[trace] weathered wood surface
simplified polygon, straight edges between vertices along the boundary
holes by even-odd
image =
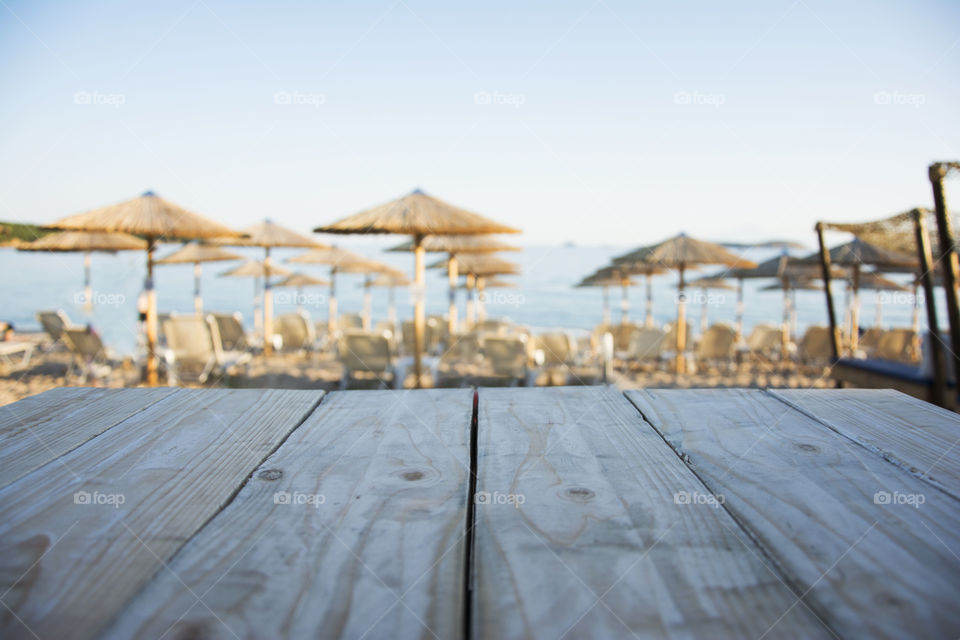
[[[5,584],[0,613],[0,638],[91,638],[100,632],[137,590],[156,574],[163,575],[165,562],[228,502],[242,482],[318,404],[323,392],[251,390],[181,390],[143,410],[61,457],[63,464],[48,464],[0,490],[0,583]]]
[[[830,637],[830,632],[805,605],[793,606],[797,598],[774,566],[679,458],[618,391],[599,387],[479,390],[478,497],[475,523],[472,624],[474,638],[640,637]]]
[[[128,605],[106,635],[110,638],[283,638],[458,638],[463,624],[466,512],[469,481],[469,442],[473,403],[471,389],[418,391],[349,391],[332,393],[268,460],[262,464],[232,502],[180,551],[162,572]]]
[[[960,499],[960,415],[895,391],[874,389],[850,389],[846,390],[770,390],[771,394],[849,438],[954,496]]]
[[[177,391],[171,388],[118,390],[75,387],[55,389],[0,407],[0,489],[32,471],[62,456],[85,442],[162,399]]]
[[[679,454],[689,457],[691,468],[714,493],[725,495],[725,507],[751,533],[789,576],[795,589],[804,595],[803,601],[843,637],[956,637],[960,630],[960,557],[960,507],[958,501],[770,395],[758,390],[643,390],[626,394]],[[894,502],[921,496],[924,504],[916,506]]]

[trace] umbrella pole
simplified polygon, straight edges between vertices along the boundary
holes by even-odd
[[[859,290],[860,270],[860,265],[856,262],[853,266],[852,281],[851,318],[850,337],[850,346],[851,354],[857,351],[859,339],[859,322],[860,300]]]
[[[629,290],[627,284],[627,280],[623,279],[621,282],[622,293],[621,298],[621,324],[625,325],[629,323]]]
[[[467,291],[468,293],[466,305],[466,320],[467,330],[472,329],[475,323],[475,304],[474,300],[475,290],[475,277],[473,273],[468,273],[466,276]]]
[[[686,348],[686,323],[684,266],[681,264],[679,271],[678,299],[677,316],[676,339],[676,373],[681,374],[686,373],[686,365],[684,352]]]
[[[424,236],[418,233],[414,238],[414,266],[415,270],[414,291],[414,369],[415,379],[414,388],[421,388],[422,362],[422,352],[424,348],[425,310],[425,278],[424,261],[425,253],[423,245]]]
[[[330,292],[328,312],[328,332],[331,340],[333,340],[337,330],[337,308],[336,287],[335,283],[336,271],[336,267],[331,267],[330,272]]]
[[[270,247],[265,247],[264,272],[263,316],[264,338],[264,355],[271,355],[273,346],[272,342],[273,332],[273,306],[270,276]]]
[[[157,342],[158,325],[156,299],[153,278],[154,255],[156,240],[152,237],[147,237],[147,275],[144,287],[147,294],[147,311],[146,315],[147,353],[146,369],[148,386],[156,386],[158,382],[158,364],[155,353]]]
[[[486,320],[485,292],[485,277],[479,275],[476,280],[477,290],[478,293],[476,309],[478,321],[482,322]]]
[[[298,313],[303,311],[303,307],[302,303],[304,299],[303,296],[303,287],[298,287],[295,289],[296,295],[296,309]]]
[[[919,299],[919,282],[915,279],[913,286],[913,304],[911,324],[914,333],[918,335],[920,326],[919,321],[920,310]]]
[[[458,263],[455,255],[450,253],[448,263],[449,297],[448,314],[448,331],[450,336],[456,335],[457,331],[457,317],[456,292],[458,277]]]
[[[702,288],[703,300],[701,309],[700,330],[701,335],[706,333],[708,326],[708,291],[706,288]]]
[[[790,300],[789,293],[790,285],[789,280],[785,277],[781,277],[781,285],[783,293],[782,323],[781,328],[781,361],[785,363],[789,355],[789,351],[790,337],[789,333],[790,311]]]
[[[370,287],[371,283],[370,275],[366,275],[364,281],[364,294],[362,320],[362,327],[364,331],[370,331],[371,327],[371,318],[372,296]]]
[[[914,208],[913,213],[918,256],[920,260],[920,273],[925,295],[928,329],[930,336],[930,356],[934,382],[931,392],[930,400],[941,407],[945,404],[947,380],[947,370],[944,351],[941,346],[934,294],[934,284],[933,261],[923,212]]]
[[[649,273],[645,275],[646,295],[645,324],[648,327],[654,327],[653,306],[653,296],[651,276]]]
[[[836,323],[836,318],[833,299],[831,293],[830,255],[824,240],[824,232],[823,224],[818,222],[815,227],[818,238],[822,276],[826,300],[828,320],[831,336],[831,344],[834,360],[838,360],[840,353],[840,345],[839,332]]]
[[[611,318],[609,302],[609,287],[605,285],[602,287],[603,309],[603,325],[608,327],[610,324]]]
[[[261,276],[254,276],[254,295],[253,308],[254,328],[256,335],[262,335],[261,297],[260,289],[261,289]]]
[[[194,293],[194,301],[195,313],[198,315],[202,315],[203,311],[203,305],[201,295],[201,263],[195,261],[194,266],[194,278],[195,282]]]
[[[743,278],[738,278],[736,314],[736,340],[737,344],[741,344],[743,340],[743,317],[744,313]]]
[[[93,307],[93,301],[91,279],[91,252],[85,252],[84,257],[84,309],[88,312],[92,311]]]
[[[397,316],[396,311],[394,286],[388,286],[388,319],[393,331],[396,331]]]
[[[939,163],[929,166],[929,176],[933,192],[938,234],[938,251],[937,262],[942,266],[943,276],[943,285],[946,297],[947,313],[950,329],[951,349],[955,371],[960,375],[960,300],[960,292],[958,292],[958,281],[960,277],[954,233],[951,220],[948,214],[942,180],[946,174],[946,168]]]

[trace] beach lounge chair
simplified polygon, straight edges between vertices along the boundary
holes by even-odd
[[[280,350],[287,352],[309,350],[313,348],[316,340],[313,323],[304,311],[279,315],[274,321],[274,335],[279,336],[281,341]]]
[[[167,342],[167,349],[164,356],[168,372],[168,381],[171,386],[187,381],[205,384],[213,373],[223,374],[231,367],[247,364],[252,357],[248,352],[224,349],[221,343],[216,321],[196,315],[172,316],[162,325]]]
[[[618,324],[610,327],[609,332],[613,335],[614,341],[614,348],[616,353],[625,355],[629,348],[631,343],[632,337],[638,328],[635,324]]]
[[[483,351],[484,359],[482,368],[478,375],[478,382],[486,383],[495,382],[506,382],[509,386],[526,385],[530,382],[529,358],[528,343],[526,336],[522,335],[507,336],[503,335],[486,335],[483,342]]]
[[[781,354],[782,332],[782,328],[766,324],[759,324],[754,327],[746,341],[747,350],[750,354],[765,359],[772,359],[777,357]]]
[[[871,327],[864,332],[859,338],[858,343],[858,356],[865,357],[874,357],[880,341],[886,332],[882,329],[878,327]]]
[[[242,315],[238,312],[233,314],[224,314],[212,313],[207,315],[208,322],[212,322],[216,323],[219,334],[222,347],[225,351],[232,351],[241,352],[249,350],[250,346],[247,340],[242,321]]]
[[[361,330],[352,329],[344,331],[340,339],[338,351],[341,362],[344,368],[340,389],[346,389],[352,380],[361,380],[374,381],[389,388],[396,387],[398,376],[394,366],[388,335],[381,333],[365,332]]]
[[[667,335],[662,329],[654,327],[638,327],[633,333],[625,358],[630,363],[640,363],[653,362],[659,359],[664,348]]]
[[[878,341],[875,351],[875,357],[887,360],[912,364],[917,364],[920,360],[920,355],[917,348],[919,340],[917,334],[911,329],[901,328],[886,331]]]
[[[722,362],[728,364],[733,364],[736,353],[736,333],[734,329],[724,324],[715,324],[707,329],[703,334],[695,350],[695,357],[698,364],[705,364],[711,362]]]
[[[430,354],[437,353],[441,342],[441,327],[435,317],[426,318],[424,330],[424,345],[423,353]],[[401,328],[402,336],[402,345],[405,354],[412,355],[414,351],[414,326],[412,321],[404,321]],[[446,323],[439,323],[444,326]]]
[[[345,313],[340,315],[338,323],[338,329],[342,331],[357,329],[362,329],[363,324],[361,315],[357,313]]]
[[[438,386],[461,386],[469,382],[478,375],[483,361],[483,356],[481,352],[481,334],[475,331],[455,337],[452,343],[442,354],[437,365],[437,372]]]
[[[676,356],[677,334],[676,328],[676,323],[669,323],[666,327],[666,336],[664,340],[662,355],[664,359],[671,360]],[[687,321],[685,334],[686,340],[685,352],[691,352],[694,343],[691,323]]]
[[[798,354],[801,361],[806,364],[827,364],[833,359],[830,330],[828,327],[818,326],[811,326],[806,330],[798,348]]]
[[[538,363],[542,363],[542,367],[548,378],[547,385],[563,385],[569,382],[572,368],[576,363],[576,342],[573,336],[566,332],[547,332],[536,335],[535,345],[536,359]]]
[[[25,340],[16,340],[14,341],[0,341],[0,363],[9,370],[12,371],[23,369],[28,366],[37,343]]]
[[[37,321],[38,321],[51,340],[54,345],[60,342],[65,328],[73,326],[65,312],[62,310],[48,310],[35,313]]]
[[[74,357],[74,363],[77,371],[85,381],[101,379],[109,376],[113,369],[113,359],[103,344],[99,335],[89,329],[65,326],[63,329],[61,338]]]

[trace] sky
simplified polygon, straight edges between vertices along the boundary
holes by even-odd
[[[524,230],[523,243],[647,245],[681,231],[710,240],[796,239],[812,246],[815,220],[870,220],[932,203],[925,167],[932,161],[960,159],[960,2],[799,0],[751,2],[645,2],[612,0],[522,2],[453,2],[398,0],[351,2],[218,2],[211,0],[48,2],[0,0],[0,149],[0,220],[45,222],[138,195],[148,189],[196,212],[240,228],[268,217],[302,232],[418,189]]]

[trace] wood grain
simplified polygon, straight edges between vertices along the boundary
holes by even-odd
[[[0,407],[0,489],[34,470],[56,459],[160,400],[175,393],[176,389],[165,388],[147,389],[106,389],[74,387],[55,389]]]
[[[960,559],[955,555],[960,546],[960,511],[958,501],[760,390],[642,390],[626,394],[679,454],[691,460],[692,468],[711,490],[726,497],[725,507],[746,527],[804,594],[804,602],[819,613],[842,637],[956,637],[960,630]],[[922,496],[922,506],[877,502],[878,491],[903,496]]]
[[[830,633],[805,606],[791,607],[796,598],[758,548],[656,432],[643,419],[619,391],[599,386],[546,389],[480,389],[479,405],[478,492],[473,567],[473,636],[480,638],[680,637],[759,638],[784,616],[768,637],[830,637]],[[683,494],[707,502],[683,504]]]
[[[210,518],[226,504],[244,480],[318,404],[323,392],[201,389],[177,391],[63,456],[64,465],[49,464],[0,490],[0,591],[4,608],[0,610],[0,636],[7,638],[89,638],[95,636],[123,607],[133,594],[157,572],[163,572],[164,563]]]
[[[228,507],[218,514],[128,606],[106,634],[107,638],[308,638],[457,638],[462,630],[466,516],[469,473],[469,440],[473,391],[465,390],[334,392],[255,473]],[[309,496],[323,496],[323,503],[277,504],[277,495],[307,501]]]
[[[960,415],[895,391],[883,389],[849,389],[845,390],[770,390],[770,394],[922,479],[960,499]]]

